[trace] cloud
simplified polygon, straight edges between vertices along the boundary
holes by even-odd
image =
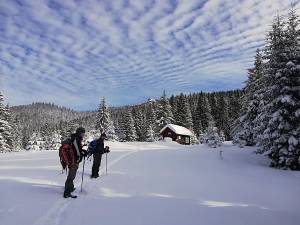
[[[169,93],[224,90],[242,87],[247,75],[247,70],[252,64],[256,48],[262,46],[271,22],[278,10],[286,15],[292,2],[277,0],[187,0],[137,1],[133,0],[99,1],[72,1],[34,0],[15,1],[0,1],[0,65],[1,87],[7,96],[9,102],[14,105],[28,103],[34,101],[49,101],[77,109],[95,109],[101,96],[106,96],[111,105],[120,105],[131,104],[143,101],[149,97],[158,97],[164,88]],[[294,0],[295,5],[299,9],[300,1]]]

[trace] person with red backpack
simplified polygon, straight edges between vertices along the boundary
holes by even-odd
[[[88,155],[94,154],[93,155],[93,162],[91,178],[98,178],[99,176],[99,170],[101,163],[102,155],[110,152],[109,147],[107,146],[104,147],[104,141],[107,137],[105,133],[100,134],[100,138],[94,140],[89,144],[88,151]]]
[[[59,150],[60,159],[62,166],[64,169],[68,166],[68,175],[65,184],[65,188],[63,196],[65,198],[76,198],[77,196],[71,193],[75,190],[74,185],[74,181],[79,165],[83,158],[87,156],[87,151],[82,148],[82,142],[85,134],[85,130],[83,127],[79,127],[78,129],[77,127],[76,133],[72,134],[70,138],[62,142],[62,145]]]

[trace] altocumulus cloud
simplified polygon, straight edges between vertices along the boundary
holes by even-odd
[[[255,50],[263,45],[265,35],[275,14],[279,11],[286,15],[291,4],[293,2],[298,9],[300,5],[300,1],[278,0],[168,0],[109,0],[105,1],[75,0],[54,1],[50,0],[0,0],[0,62],[1,88],[7,96],[10,103],[14,105],[40,101],[52,102],[78,109],[90,109],[95,108],[101,96],[106,96],[111,105],[120,105],[136,103],[151,97],[158,97],[164,89],[169,93],[224,90],[240,88],[247,75],[246,69],[251,66]]]

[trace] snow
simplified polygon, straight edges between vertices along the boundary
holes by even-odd
[[[300,109],[298,109],[295,113],[296,118],[297,117],[300,117]]]
[[[298,140],[293,136],[292,136],[288,139],[288,143],[291,145],[297,146],[298,142]]]
[[[291,61],[290,61],[285,65],[289,67],[294,67],[296,65]]]
[[[57,151],[34,151],[0,154],[0,225],[77,225],[81,224],[96,225],[102,224],[109,225],[195,225],[199,224],[210,225],[295,225],[300,223],[300,198],[299,193],[300,179],[300,172],[280,170],[269,168],[267,159],[253,153],[255,148],[246,147],[242,149],[234,146],[229,142],[225,142],[219,149],[213,149],[203,145],[184,146],[173,142],[130,143],[108,142],[111,151],[108,155],[108,176],[104,175],[105,167],[105,157],[103,158],[100,178],[91,180],[89,176],[91,168],[91,162],[87,160],[84,177],[83,192],[80,191],[82,163],[78,172],[75,184],[77,188],[75,193],[79,195],[77,199],[62,199],[64,181],[67,175],[61,173]],[[222,160],[219,154],[222,150]]]
[[[188,129],[184,127],[177,125],[172,124],[168,124],[164,126],[160,131],[160,133],[168,127],[169,128],[174,132],[177,134],[182,135],[184,135],[193,136],[192,132]]]

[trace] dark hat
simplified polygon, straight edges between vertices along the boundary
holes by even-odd
[[[78,134],[85,133],[85,129],[82,127],[80,127],[76,129],[76,133]]]

